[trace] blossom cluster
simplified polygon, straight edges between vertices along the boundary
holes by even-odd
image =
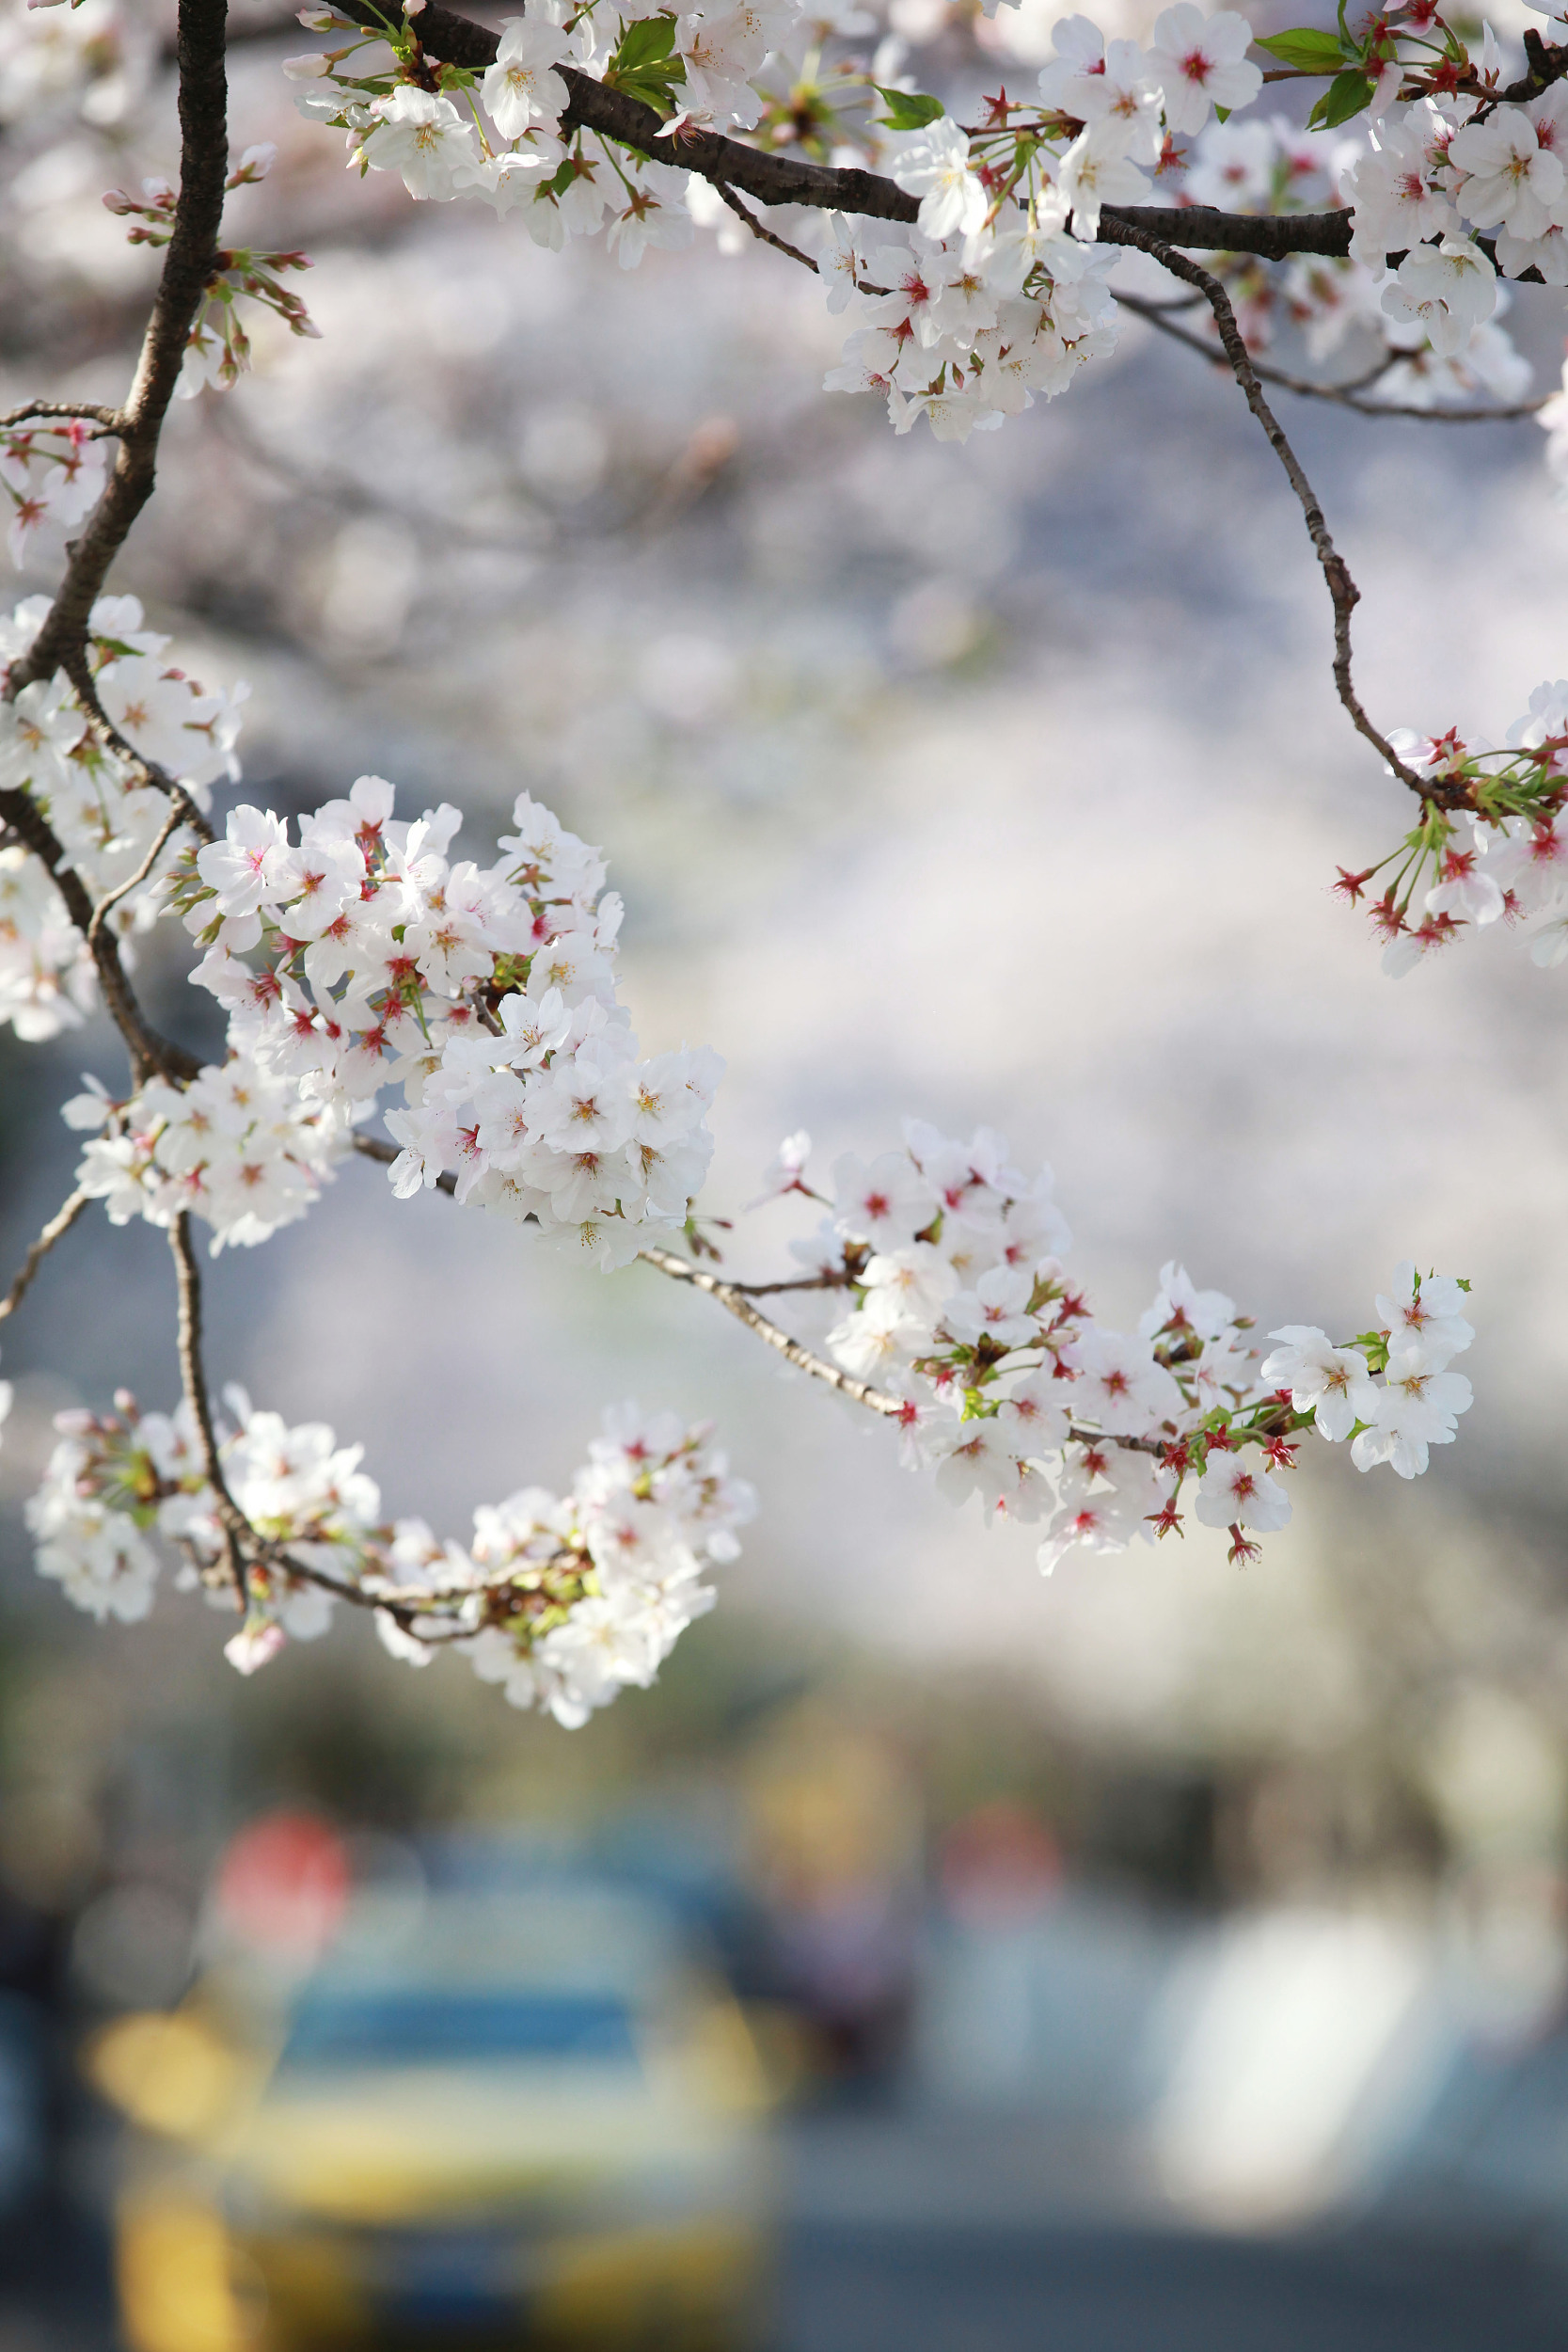
[[[1216,257],[1212,268],[1226,284],[1248,349],[1263,353],[1286,333],[1296,339],[1309,365],[1320,369],[1351,346],[1354,384],[1369,400],[1406,407],[1428,408],[1464,404],[1482,392],[1501,402],[1519,402],[1528,390],[1531,371],[1499,323],[1509,301],[1507,288],[1491,280],[1491,307],[1480,306],[1466,336],[1430,335],[1428,322],[1375,242],[1361,237],[1362,207],[1356,197],[1358,178],[1379,157],[1355,139],[1301,129],[1277,117],[1211,123],[1191,150],[1181,192],[1185,200],[1238,213],[1275,215],[1338,210],[1357,202],[1352,249],[1346,258],[1297,254],[1279,263],[1243,254]]]
[[[1503,748],[1460,737],[1455,727],[1433,739],[1400,730],[1389,739],[1392,750],[1433,796],[1424,803],[1421,822],[1378,865],[1355,872],[1341,867],[1335,890],[1354,904],[1366,898],[1374,930],[1384,944],[1383,969],[1401,977],[1437,950],[1495,923],[1536,922],[1527,944],[1537,966],[1553,967],[1568,956],[1568,678],[1536,688],[1527,712],[1509,727]],[[1383,876],[1381,894],[1370,897],[1370,885]]]
[[[977,1494],[987,1513],[1040,1527],[1039,1565],[1048,1572],[1070,1547],[1115,1550],[1181,1529],[1184,1492],[1199,1522],[1229,1531],[1233,1559],[1290,1519],[1291,1500],[1277,1474],[1292,1469],[1300,1435],[1310,1425],[1331,1442],[1350,1438],[1357,1469],[1386,1463],[1406,1479],[1426,1470],[1430,1445],[1450,1442],[1470,1386],[1447,1367],[1474,1335],[1460,1314],[1465,1283],[1402,1265],[1377,1306],[1384,1326],[1337,1347],[1322,1330],[1291,1325],[1271,1335],[1282,1344],[1261,1361],[1230,1298],[1196,1288],[1180,1265],[1165,1265],[1156,1297],[1130,1334],[1100,1323],[1063,1264],[1070,1243],[1047,1170],[1029,1180],[1009,1164],[1005,1139],[982,1128],[967,1145],[911,1120],[903,1146],[867,1163],[849,1153],[833,1164],[831,1195],[816,1195],[803,1179],[808,1139],[792,1137],[779,1159],[771,1188],[822,1200],[829,1212],[814,1237],[790,1247],[826,1286],[848,1288],[854,1304],[826,1337],[835,1362],[896,1404],[906,1457],[956,1502]]]
[[[25,790],[39,806],[95,903],[135,880],[170,813],[166,795],[107,740],[63,675],[25,687],[12,701],[0,700],[0,788]],[[114,731],[206,808],[214,781],[239,773],[234,753],[246,688],[212,694],[166,660],[169,638],[145,628],[142,608],[134,596],[101,597],[92,609],[88,652],[94,692]],[[15,843],[0,850],[0,1016],[24,1039],[40,1041],[80,1021],[96,1001],[96,974],[84,938],[71,925],[59,888],[37,855]],[[157,919],[161,883],[184,837],[177,833],[147,876],[111,907],[105,919],[124,946]],[[0,666],[13,662],[30,647],[49,610],[48,597],[30,597],[0,623]]]
[[[63,531],[80,522],[96,503],[105,482],[104,440],[80,419],[58,421],[40,420],[0,431],[0,513],[8,509],[8,548],[14,564],[24,565],[32,538],[49,523]]]
[[[1246,338],[1259,347],[1288,321],[1319,364],[1358,326],[1383,348],[1372,396],[1408,405],[1522,395],[1529,372],[1500,328],[1498,271],[1568,284],[1562,149],[1568,86],[1557,83],[1522,106],[1499,100],[1491,47],[1477,71],[1463,41],[1427,0],[1389,13],[1368,35],[1289,33],[1258,43],[1299,71],[1333,78],[1306,131],[1279,119],[1233,121],[1263,87],[1247,19],[1180,0],[1156,19],[1151,42],[1109,40],[1083,15],[1059,20],[1036,100],[986,99],[982,122],[960,128],[937,99],[887,84],[892,59],[823,56],[827,43],[873,30],[873,20],[791,0],[638,16],[546,0],[540,10],[504,22],[496,61],[483,75],[433,64],[419,48],[417,9],[381,43],[327,8],[303,9],[302,21],[346,40],[286,62],[305,113],[345,130],[356,167],[397,171],[416,199],[482,198],[549,246],[602,230],[626,267],[650,245],[686,244],[695,218],[735,226],[707,183],[580,128],[562,134],[570,73],[599,80],[652,105],[672,132],[689,122],[773,148],[798,140],[838,162],[872,161],[919,202],[917,222],[896,246],[867,222],[833,215],[807,230],[832,311],[856,304],[849,340],[827,388],[881,394],[898,432],[925,415],[938,437],[958,438],[1063,390],[1082,365],[1114,348],[1117,308],[1105,283],[1117,250],[1094,251],[1103,208],[1163,200],[1271,213],[1355,206],[1350,259],[1222,257]],[[1365,136],[1346,137],[1338,126],[1364,114]]]
[[[684,1629],[714,1603],[704,1570],[738,1555],[736,1530],[753,1514],[752,1490],[733,1478],[705,1427],[685,1428],[673,1414],[642,1415],[634,1404],[610,1409],[565,1498],[532,1486],[476,1511],[471,1544],[438,1543],[421,1520],[382,1522],[379,1487],[360,1468],[362,1447],[341,1447],[325,1423],[292,1427],[230,1388],[217,1445],[225,1486],[256,1539],[245,1574],[244,1624],[225,1651],[239,1671],[252,1673],[292,1639],[312,1640],[327,1630],[339,1599],[372,1607],[383,1644],[394,1657],[422,1666],[442,1647],[454,1647],[515,1707],[539,1706],[574,1727],[628,1686],[648,1687]],[[74,1410],[55,1417],[59,1439],[27,1514],[39,1571],[99,1620],[140,1621],[150,1613],[166,1555],[179,1558],[176,1582],[231,1611],[237,1602],[219,1509],[189,1407],[146,1414],[122,1391],[110,1416]]]
[[[705,1119],[723,1064],[707,1049],[642,1057],[614,984],[621,900],[606,891],[603,858],[524,793],[492,866],[448,858],[460,813],[449,803],[411,823],[393,818],[394,787],[366,776],[299,822],[297,844],[280,817],[244,804],[230,813],[223,840],[187,847],[167,881],[166,900],[206,952],[190,977],[228,1011],[228,1058],[183,1088],[154,1078],[125,1103],[85,1094],[66,1107],[71,1124],[100,1130],[87,1145],[77,1181],[120,1222],[137,1215],[164,1226],[187,1210],[213,1227],[213,1248],[260,1242],[304,1213],[387,1087],[401,1086],[404,1104],[386,1116],[398,1150],[388,1174],[399,1198],[447,1183],[460,1200],[496,1210],[605,1267],[626,1264],[652,1239],[680,1232],[713,1151]]]
[[[250,364],[251,347],[238,307],[245,296],[271,311],[297,337],[320,339],[302,299],[282,284],[278,272],[308,270],[311,262],[299,250],[263,251],[225,246],[207,281],[187,338],[176,396],[191,400],[208,386],[229,389]],[[167,246],[173,233],[177,192],[166,179],[144,178],[140,200],[117,188],[103,198],[106,210],[134,221],[126,241],[157,248]],[[276,159],[276,146],[266,142],[246,149],[224,183],[227,191],[262,181]]]

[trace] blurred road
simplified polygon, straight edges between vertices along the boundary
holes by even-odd
[[[795,2133],[796,2206],[786,2246],[775,2352],[1559,2352],[1568,2338],[1568,2271],[1542,2264],[1522,2248],[1487,2248],[1354,2232],[1276,2240],[1193,2233],[1136,2215],[1137,2184],[1117,2180],[1109,2150],[1062,2151],[1045,2173],[1025,2133],[1003,2123],[990,2136],[974,2123],[850,2115],[811,2119]],[[0,2352],[118,2352],[103,2240],[97,2229],[55,2211],[0,2230]],[[1128,2209],[1114,2222],[1092,2215],[1120,2198]],[[990,2199],[997,2218],[979,2218],[981,2201]]]
[[[1123,2227],[857,2225],[839,2230],[818,2223],[796,2231],[791,2247],[780,2352],[1559,2352],[1568,2329],[1568,2293],[1513,2254],[1461,2254],[1354,2240],[1271,2244]]]

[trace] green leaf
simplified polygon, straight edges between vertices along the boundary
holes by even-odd
[[[1359,71],[1348,71],[1337,74],[1328,90],[1319,98],[1308,118],[1307,128],[1334,128],[1351,119],[1370,103],[1375,86],[1371,78]]]
[[[635,22],[625,28],[621,40],[611,57],[609,72],[619,74],[634,73],[657,61],[669,59],[673,53],[676,27],[673,16],[662,14]]]
[[[626,27],[604,74],[605,83],[664,115],[673,110],[673,88],[686,81],[685,62],[673,53],[677,26],[673,15],[663,14],[637,21]]]
[[[927,94],[905,92],[874,85],[888,108],[887,116],[873,119],[896,131],[918,130],[942,116],[945,111],[942,101]]]
[[[1317,28],[1301,27],[1256,40],[1256,45],[1267,51],[1283,65],[1310,72],[1337,72],[1343,62],[1343,52],[1338,36]]]

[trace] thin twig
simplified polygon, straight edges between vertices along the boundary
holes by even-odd
[[[122,412],[115,407],[38,400],[0,416],[0,430],[11,429],[34,420],[91,421],[103,428],[103,433],[89,437],[118,437],[123,423]]]
[[[752,215],[727,183],[715,182],[716,191],[723,201],[750,230],[754,237],[806,267],[815,274],[821,274],[816,261],[769,230]]]
[[[353,1148],[361,1154],[385,1166],[390,1166],[400,1155],[398,1147],[380,1138],[356,1133],[353,1138]],[[437,1178],[436,1188],[451,1197],[455,1195],[456,1178],[451,1172],[444,1172]]]
[[[517,1590],[511,1574],[489,1582],[435,1587],[382,1587],[352,1584],[309,1565],[279,1546],[270,1546],[261,1565],[278,1568],[292,1577],[315,1585],[347,1603],[373,1611],[385,1611],[405,1630],[413,1633],[413,1621],[429,1614],[433,1609],[490,1599]],[[413,1637],[432,1647],[471,1637],[480,1627],[459,1624],[448,1629],[417,1632]]]
[[[1230,369],[1285,472],[1297,500],[1330,595],[1334,617],[1334,677],[1339,700],[1358,732],[1377,750],[1394,774],[1425,803],[1443,803],[1456,789],[1421,779],[1403,762],[1368,715],[1355,691],[1352,674],[1351,616],[1360,594],[1329,532],[1320,501],[1287,437],[1269,405],[1225,287],[1217,278],[1162,240],[1126,223],[1101,217],[1102,240],[1147,251],[1174,276],[1201,292],[1209,302]]]
[[[248,1603],[245,1548],[257,1541],[256,1533],[230,1492],[222,1467],[203,1366],[200,1277],[191,1239],[188,1212],[179,1212],[168,1232],[175,1264],[179,1300],[178,1346],[183,1391],[197,1427],[205,1476],[214,1495],[214,1508],[221,1528],[238,1607],[244,1612]]]
[[[94,947],[102,926],[113,908],[148,879],[163,850],[176,831],[185,822],[193,805],[182,787],[176,787],[176,797],[165,821],[142,863],[130,878],[106,894],[95,907],[87,933],[88,948]]]
[[[1341,385],[1327,385],[1298,377],[1254,358],[1252,364],[1260,380],[1301,396],[1324,400],[1373,418],[1401,417],[1451,423],[1514,421],[1536,415],[1553,395],[1545,393],[1527,403],[1470,409],[1429,409],[1412,405],[1368,400],[1358,396],[1398,364],[1401,354],[1391,352],[1373,369]],[[1226,356],[1164,314],[1173,307],[1117,291],[1115,299],[1164,333],[1221,369],[1227,367]]]
[[[714,1276],[673,1252],[647,1248],[638,1255],[663,1274],[708,1293],[734,1316],[800,1370],[866,1407],[890,1418],[902,1416],[907,1411],[906,1402],[848,1375],[826,1359],[815,1355],[753,1307],[740,1287]]]
[[[7,1318],[16,1310],[32,1282],[43,1260],[71,1228],[86,1207],[90,1195],[78,1189],[70,1196],[55,1214],[44,1226],[27,1252],[9,1290],[0,1303],[0,1320]]]
[[[77,699],[87,712],[91,732],[146,784],[171,799],[178,795],[183,802],[188,823],[206,845],[216,839],[212,828],[181,784],[169,771],[149,757],[115,725],[103,706],[85,646],[68,657],[63,665]]]

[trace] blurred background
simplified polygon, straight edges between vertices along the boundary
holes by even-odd
[[[454,1661],[411,1676],[351,1624],[241,1683],[199,1602],[165,1592],[147,1625],[97,1629],[33,1577],[21,1517],[64,1406],[177,1396],[167,1253],[158,1233],[83,1220],[4,1335],[17,1402],[0,1458],[0,2352],[222,2352],[326,2320],[279,2284],[296,2240],[359,2247],[378,2340],[516,2326],[538,2283],[491,2273],[512,2213],[567,2210],[548,2161],[503,2150],[486,2186],[407,2188],[397,2222],[348,2201],[404,2000],[454,2100],[496,2064],[546,2068],[624,2153],[605,2083],[637,2056],[649,2180],[695,2132],[734,2190],[746,2312],[779,2350],[1559,2345],[1568,2309],[1568,1572],[1564,1550],[1561,983],[1494,934],[1396,985],[1327,884],[1391,846],[1405,814],[1333,700],[1327,608],[1287,489],[1230,382],[1138,326],[1065,398],[959,448],[892,437],[879,405],[819,391],[841,335],[807,278],[765,251],[653,253],[629,276],[594,244],[546,254],[516,225],[343,174],[340,140],[297,119],[277,66],[298,28],[261,6],[235,13],[233,141],[279,144],[272,178],[233,200],[232,237],[310,251],[315,344],[258,329],[255,375],[175,411],[153,505],[116,571],[198,677],[251,684],[242,796],[295,812],[380,771],[410,813],[450,798],[480,859],[525,787],[606,851],[627,905],[624,989],[645,1049],[708,1041],[728,1057],[707,1208],[736,1218],[726,1264],[766,1275],[806,1222],[784,1202],[739,1216],[783,1133],[872,1154],[908,1112],[1053,1163],[1084,1282],[1113,1324],[1137,1315],[1170,1256],[1259,1317],[1358,1330],[1402,1256],[1472,1279],[1477,1406],[1417,1487],[1305,1453],[1294,1523],[1243,1573],[1211,1535],[1036,1574],[1029,1531],[989,1533],[899,1470],[888,1435],[784,1375],[721,1313],[641,1269],[587,1278],[438,1198],[396,1204],[374,1168],[347,1168],[308,1221],[213,1271],[209,1362],[267,1406],[362,1442],[388,1505],[463,1537],[475,1503],[568,1476],[610,1400],[712,1416],[762,1508],[713,1615],[688,1633],[660,1680],[572,1733],[514,1712]],[[1287,420],[1361,585],[1360,682],[1379,723],[1500,735],[1560,658],[1568,538],[1531,424],[1433,429],[1291,402]],[[164,11],[148,0],[93,99],[0,85],[0,398],[119,395],[155,274],[98,199],[175,161]],[[56,1112],[84,1068],[119,1078],[103,1024],[44,1047],[0,1045],[0,1242],[8,1266],[70,1187],[74,1147]],[[921,87],[1027,87],[1054,15],[891,0]],[[266,2235],[241,2192],[265,2134],[319,2094],[331,2185]],[[597,2316],[662,2344],[689,2327],[645,2184],[631,2197],[650,2256]],[[143,964],[156,1017],[196,1042],[207,1036],[173,939]],[[1509,324],[1547,389],[1560,359],[1560,297],[1522,288]],[[498,1904],[496,1982],[473,1988],[461,1920]],[[592,2021],[560,2006],[610,1949],[627,1956]],[[727,2033],[729,2074],[658,2070]],[[615,2167],[585,2142],[572,2195]]]

